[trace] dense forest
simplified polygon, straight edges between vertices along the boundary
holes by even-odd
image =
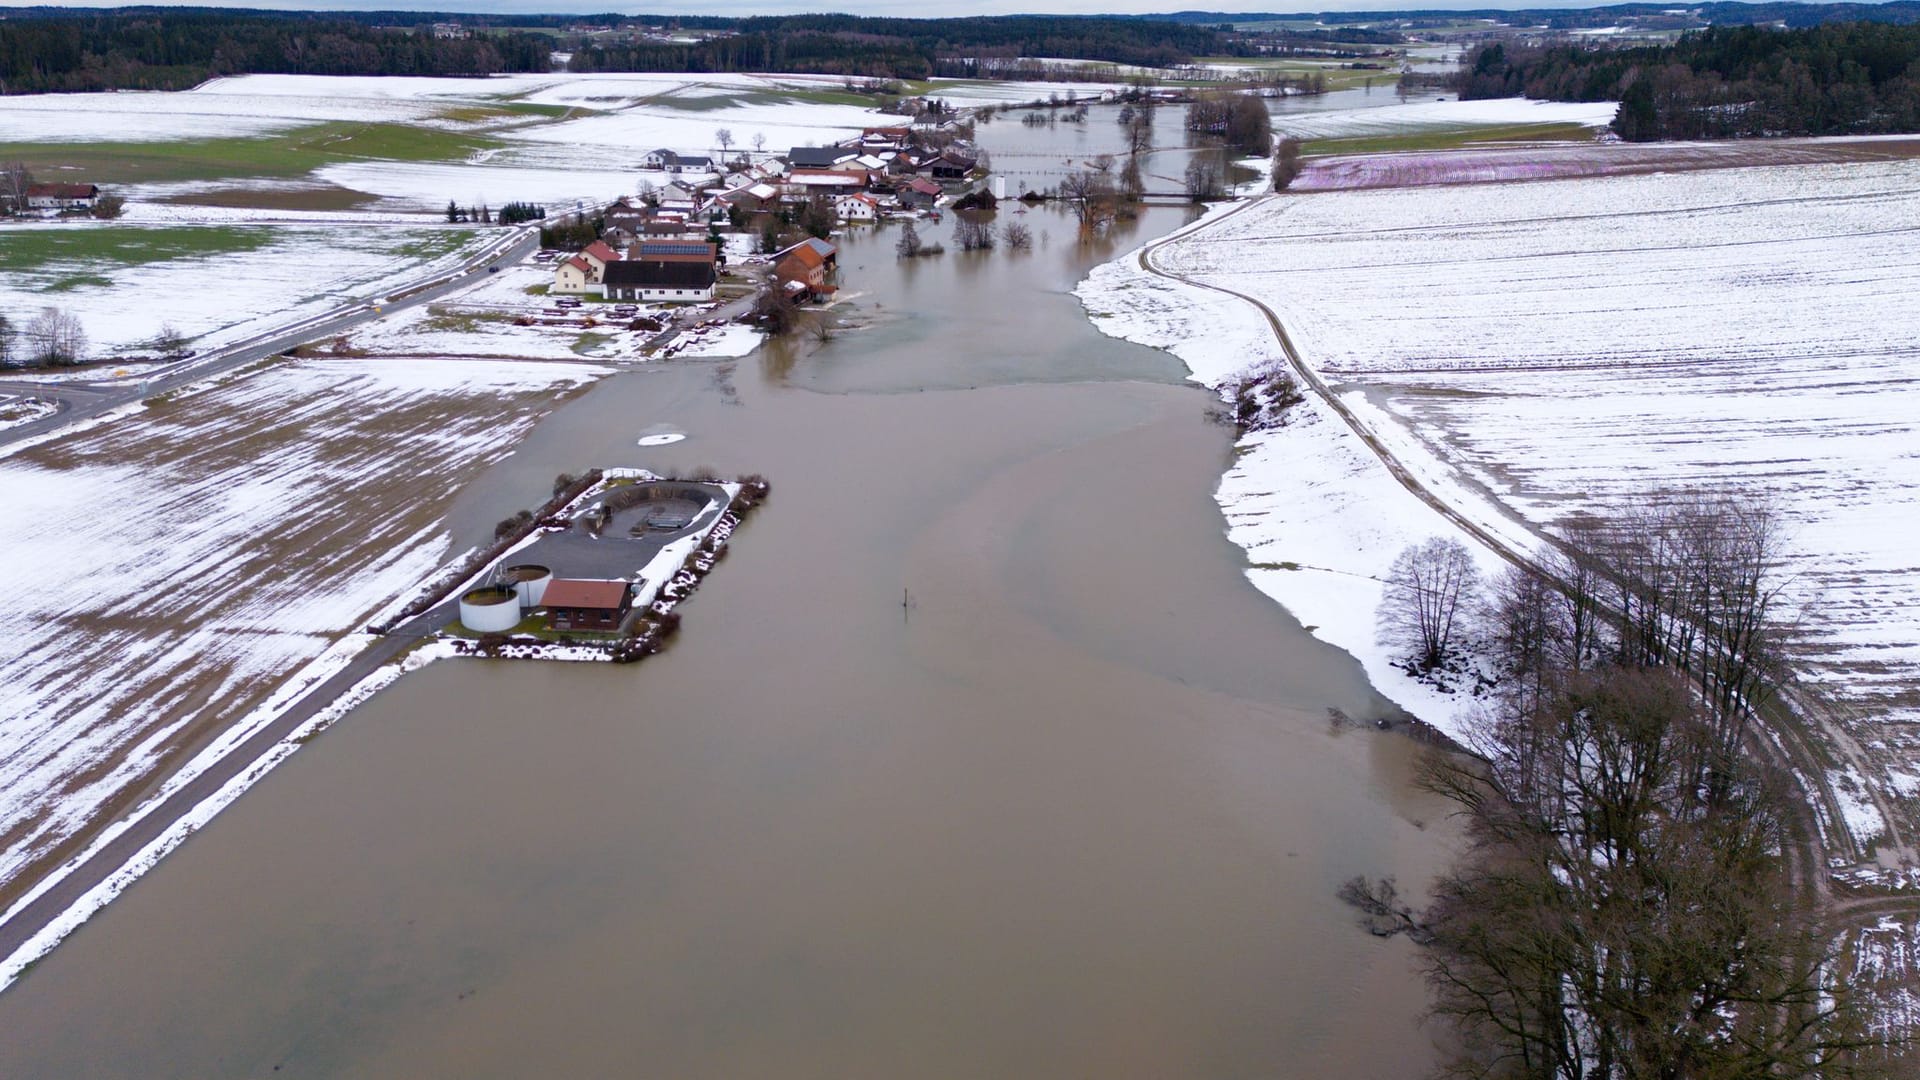
[[[121,89],[186,89],[214,76],[244,73],[352,75],[483,75],[497,72],[549,70],[551,63],[547,38],[517,33],[445,39],[401,29],[381,28],[343,17],[281,13],[148,9],[106,13],[70,13],[0,20],[0,94]]]
[[[1461,98],[1524,96],[1561,101],[1621,101],[1613,129],[1627,140],[1920,132],[1920,27],[1843,23],[1798,30],[1774,30],[1752,27],[1714,28],[1685,35],[1673,45],[1619,49],[1566,46],[1523,50],[1492,43],[1469,56],[1460,77]]]
[[[737,34],[694,43],[643,43],[587,46],[572,54],[571,71],[730,71],[813,72],[887,78],[921,78],[934,74],[939,61],[959,56],[981,59],[1031,57],[1092,60],[1153,66],[1175,65],[1223,49],[1222,35],[1213,29],[1116,18],[1029,16],[929,19],[868,18],[844,15],[804,15],[729,20]]]

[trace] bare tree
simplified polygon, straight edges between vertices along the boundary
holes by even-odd
[[[16,360],[15,345],[16,331],[11,320],[5,314],[0,314],[0,368],[15,366]]]
[[[78,318],[61,309],[48,307],[29,322],[22,333],[28,343],[30,362],[44,366],[69,366],[84,363],[87,343],[83,328]]]
[[[996,233],[994,225],[990,222],[956,215],[954,238],[961,251],[991,250],[996,244]]]
[[[756,153],[763,153],[766,142],[766,137],[764,132],[755,132],[751,139],[751,143]]]
[[[714,136],[715,143],[720,147],[722,159],[728,150],[734,143],[734,137],[730,129],[722,127],[716,130]]]
[[[12,162],[0,166],[0,212],[12,214],[24,211],[27,207],[28,192],[34,183],[34,177],[24,162]]]
[[[1003,228],[1002,235],[1008,249],[1023,251],[1031,249],[1033,241],[1030,228],[1021,222],[1011,222]]]
[[[1217,155],[1197,151],[1185,170],[1185,186],[1188,197],[1196,203],[1219,198],[1224,192],[1224,169]]]
[[[1146,104],[1133,108],[1132,115],[1123,121],[1128,155],[1134,158],[1151,149],[1153,142],[1153,128],[1154,114],[1152,108]]]
[[[1456,539],[1435,537],[1404,549],[1390,568],[1384,597],[1378,613],[1378,631],[1381,643],[1399,647],[1418,670],[1431,671],[1445,663],[1453,651],[1456,633],[1463,627],[1466,605],[1470,603],[1478,583],[1478,571],[1471,552]]]
[[[1073,209],[1083,231],[1090,231],[1098,228],[1111,216],[1114,190],[1111,179],[1105,173],[1089,170],[1071,173],[1061,182],[1060,193]]]

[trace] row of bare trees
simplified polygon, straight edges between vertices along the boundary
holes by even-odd
[[[1741,744],[1753,714],[1787,675],[1787,638],[1793,622],[1781,599],[1783,524],[1775,508],[1745,499],[1684,490],[1657,492],[1603,521],[1587,519],[1562,531],[1535,568],[1511,567],[1482,589],[1474,559],[1458,540],[1436,538],[1404,550],[1390,569],[1379,623],[1382,642],[1397,647],[1415,671],[1434,670],[1462,651],[1483,651],[1493,662],[1501,679],[1523,683],[1556,671],[1585,671],[1599,664],[1671,668],[1687,675],[1722,731],[1722,743],[1731,750]]]
[[[1423,782],[1454,804],[1469,848],[1419,913],[1401,902],[1391,882],[1350,881],[1341,892],[1380,934],[1410,931],[1420,944],[1437,1014],[1455,1030],[1448,1075],[1581,1080],[1596,1078],[1845,1077],[1871,1074],[1886,1052],[1864,1035],[1866,1005],[1834,975],[1835,946],[1795,879],[1797,793],[1792,780],[1748,752],[1752,719],[1784,677],[1791,616],[1781,601],[1783,526],[1773,508],[1739,499],[1684,491],[1655,493],[1615,516],[1566,530],[1538,568],[1510,568],[1483,586],[1472,556],[1458,542],[1437,539],[1407,550],[1395,564],[1380,627],[1416,663],[1438,663],[1467,646],[1485,653],[1500,677],[1470,726],[1469,754],[1434,755]]]
[[[84,364],[87,359],[87,338],[79,319],[63,309],[48,307],[18,328],[5,315],[0,315],[0,368],[19,367],[57,367]]]

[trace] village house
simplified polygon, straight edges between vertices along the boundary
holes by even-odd
[[[642,169],[663,171],[676,174],[684,172],[711,172],[715,170],[711,158],[705,155],[683,154],[667,149],[658,149],[643,155],[641,162]]]
[[[915,170],[936,180],[963,180],[971,173],[975,166],[974,160],[949,149],[925,161]]]
[[[910,137],[910,129],[903,126],[894,127],[871,127],[864,129],[859,141],[861,149],[871,152],[886,150],[899,150],[905,147]]]
[[[684,213],[691,213],[696,210],[701,200],[698,189],[687,183],[676,181],[658,188],[654,193],[660,210]]]
[[[837,248],[825,241],[811,238],[775,254],[774,276],[789,293],[803,299],[830,296],[837,289],[828,281],[837,262]]]
[[[100,191],[96,185],[75,183],[38,183],[29,186],[26,195],[27,208],[33,210],[92,210],[96,205]]]
[[[644,240],[634,245],[627,254],[628,260],[643,260],[689,262],[702,262],[710,265],[724,264],[725,259],[716,245],[708,242],[683,239],[668,240]]]
[[[778,207],[780,200],[779,189],[769,184],[761,183],[748,188],[727,192],[718,197],[717,202],[726,208],[739,207],[744,213],[754,213],[771,210]]]
[[[580,256],[594,266],[594,283],[602,280],[607,265],[620,259],[618,251],[603,241],[595,241],[581,251]]]
[[[597,279],[593,265],[580,255],[574,255],[555,266],[555,281],[549,290],[550,294],[573,295],[583,295],[593,291]]]
[[[896,196],[903,208],[918,210],[934,208],[944,191],[937,183],[922,177],[915,177],[895,187]]]
[[[652,209],[647,207],[635,207],[622,198],[614,203],[604,214],[605,227],[621,229],[636,234],[653,215]]]
[[[616,263],[609,267],[604,289],[608,299],[653,302],[700,302],[713,300],[718,274],[712,261],[679,261],[656,259],[633,259]]]
[[[839,195],[835,200],[834,205],[836,215],[841,221],[851,223],[863,223],[876,221],[879,211],[878,201],[872,196],[863,192]]]
[[[620,261],[620,253],[603,240],[597,240],[575,255],[562,261],[555,266],[555,281],[548,291],[552,294],[580,295],[601,293],[607,267]]]
[[[644,223],[638,235],[642,239],[676,238],[684,235],[696,228],[685,216],[677,214],[661,214]]]

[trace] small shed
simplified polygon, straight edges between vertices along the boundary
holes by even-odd
[[[549,625],[555,630],[588,630],[606,632],[618,631],[631,610],[633,595],[631,583],[622,580],[554,579],[546,586],[543,602],[548,612]]]

